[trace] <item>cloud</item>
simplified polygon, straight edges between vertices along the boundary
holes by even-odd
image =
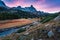
[[[60,0],[45,0],[45,5],[47,5],[47,7],[52,7],[50,8],[56,7],[60,7],[59,3],[60,5]]]

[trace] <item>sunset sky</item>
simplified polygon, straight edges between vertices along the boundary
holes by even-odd
[[[46,12],[56,12],[60,11],[60,0],[1,0],[4,1],[7,6],[12,7],[22,6],[23,7],[30,7],[28,6],[32,5],[38,10]]]

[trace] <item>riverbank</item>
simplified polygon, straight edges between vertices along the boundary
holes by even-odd
[[[13,20],[8,20],[0,21],[0,37],[3,37],[11,34],[12,33],[16,32],[18,30],[23,27],[25,27],[35,22],[36,21],[38,21],[38,19],[15,19]]]

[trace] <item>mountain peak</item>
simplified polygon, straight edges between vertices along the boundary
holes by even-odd
[[[35,9],[33,5],[31,5],[30,8]]]
[[[16,7],[19,8],[21,8],[21,6]]]
[[[33,5],[30,6],[33,7]]]
[[[0,7],[6,7],[5,3],[1,0],[0,1]]]
[[[35,12],[37,11],[32,4],[30,7],[25,7],[24,9],[26,10],[24,11]]]

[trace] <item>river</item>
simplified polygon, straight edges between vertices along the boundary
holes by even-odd
[[[28,19],[15,19],[17,20],[12,20],[0,21],[0,37],[3,37],[12,33],[17,31],[20,27],[21,29],[21,26],[25,27],[26,25],[32,23],[32,21]],[[19,27],[19,28],[17,27],[18,25]],[[15,26],[16,26],[16,27],[15,28]],[[4,30],[4,28],[5,28],[5,29]]]
[[[10,35],[12,33],[17,31],[18,30],[20,29],[18,28],[13,29],[15,28],[11,28],[11,29],[0,31],[0,37],[5,37],[3,36]]]

